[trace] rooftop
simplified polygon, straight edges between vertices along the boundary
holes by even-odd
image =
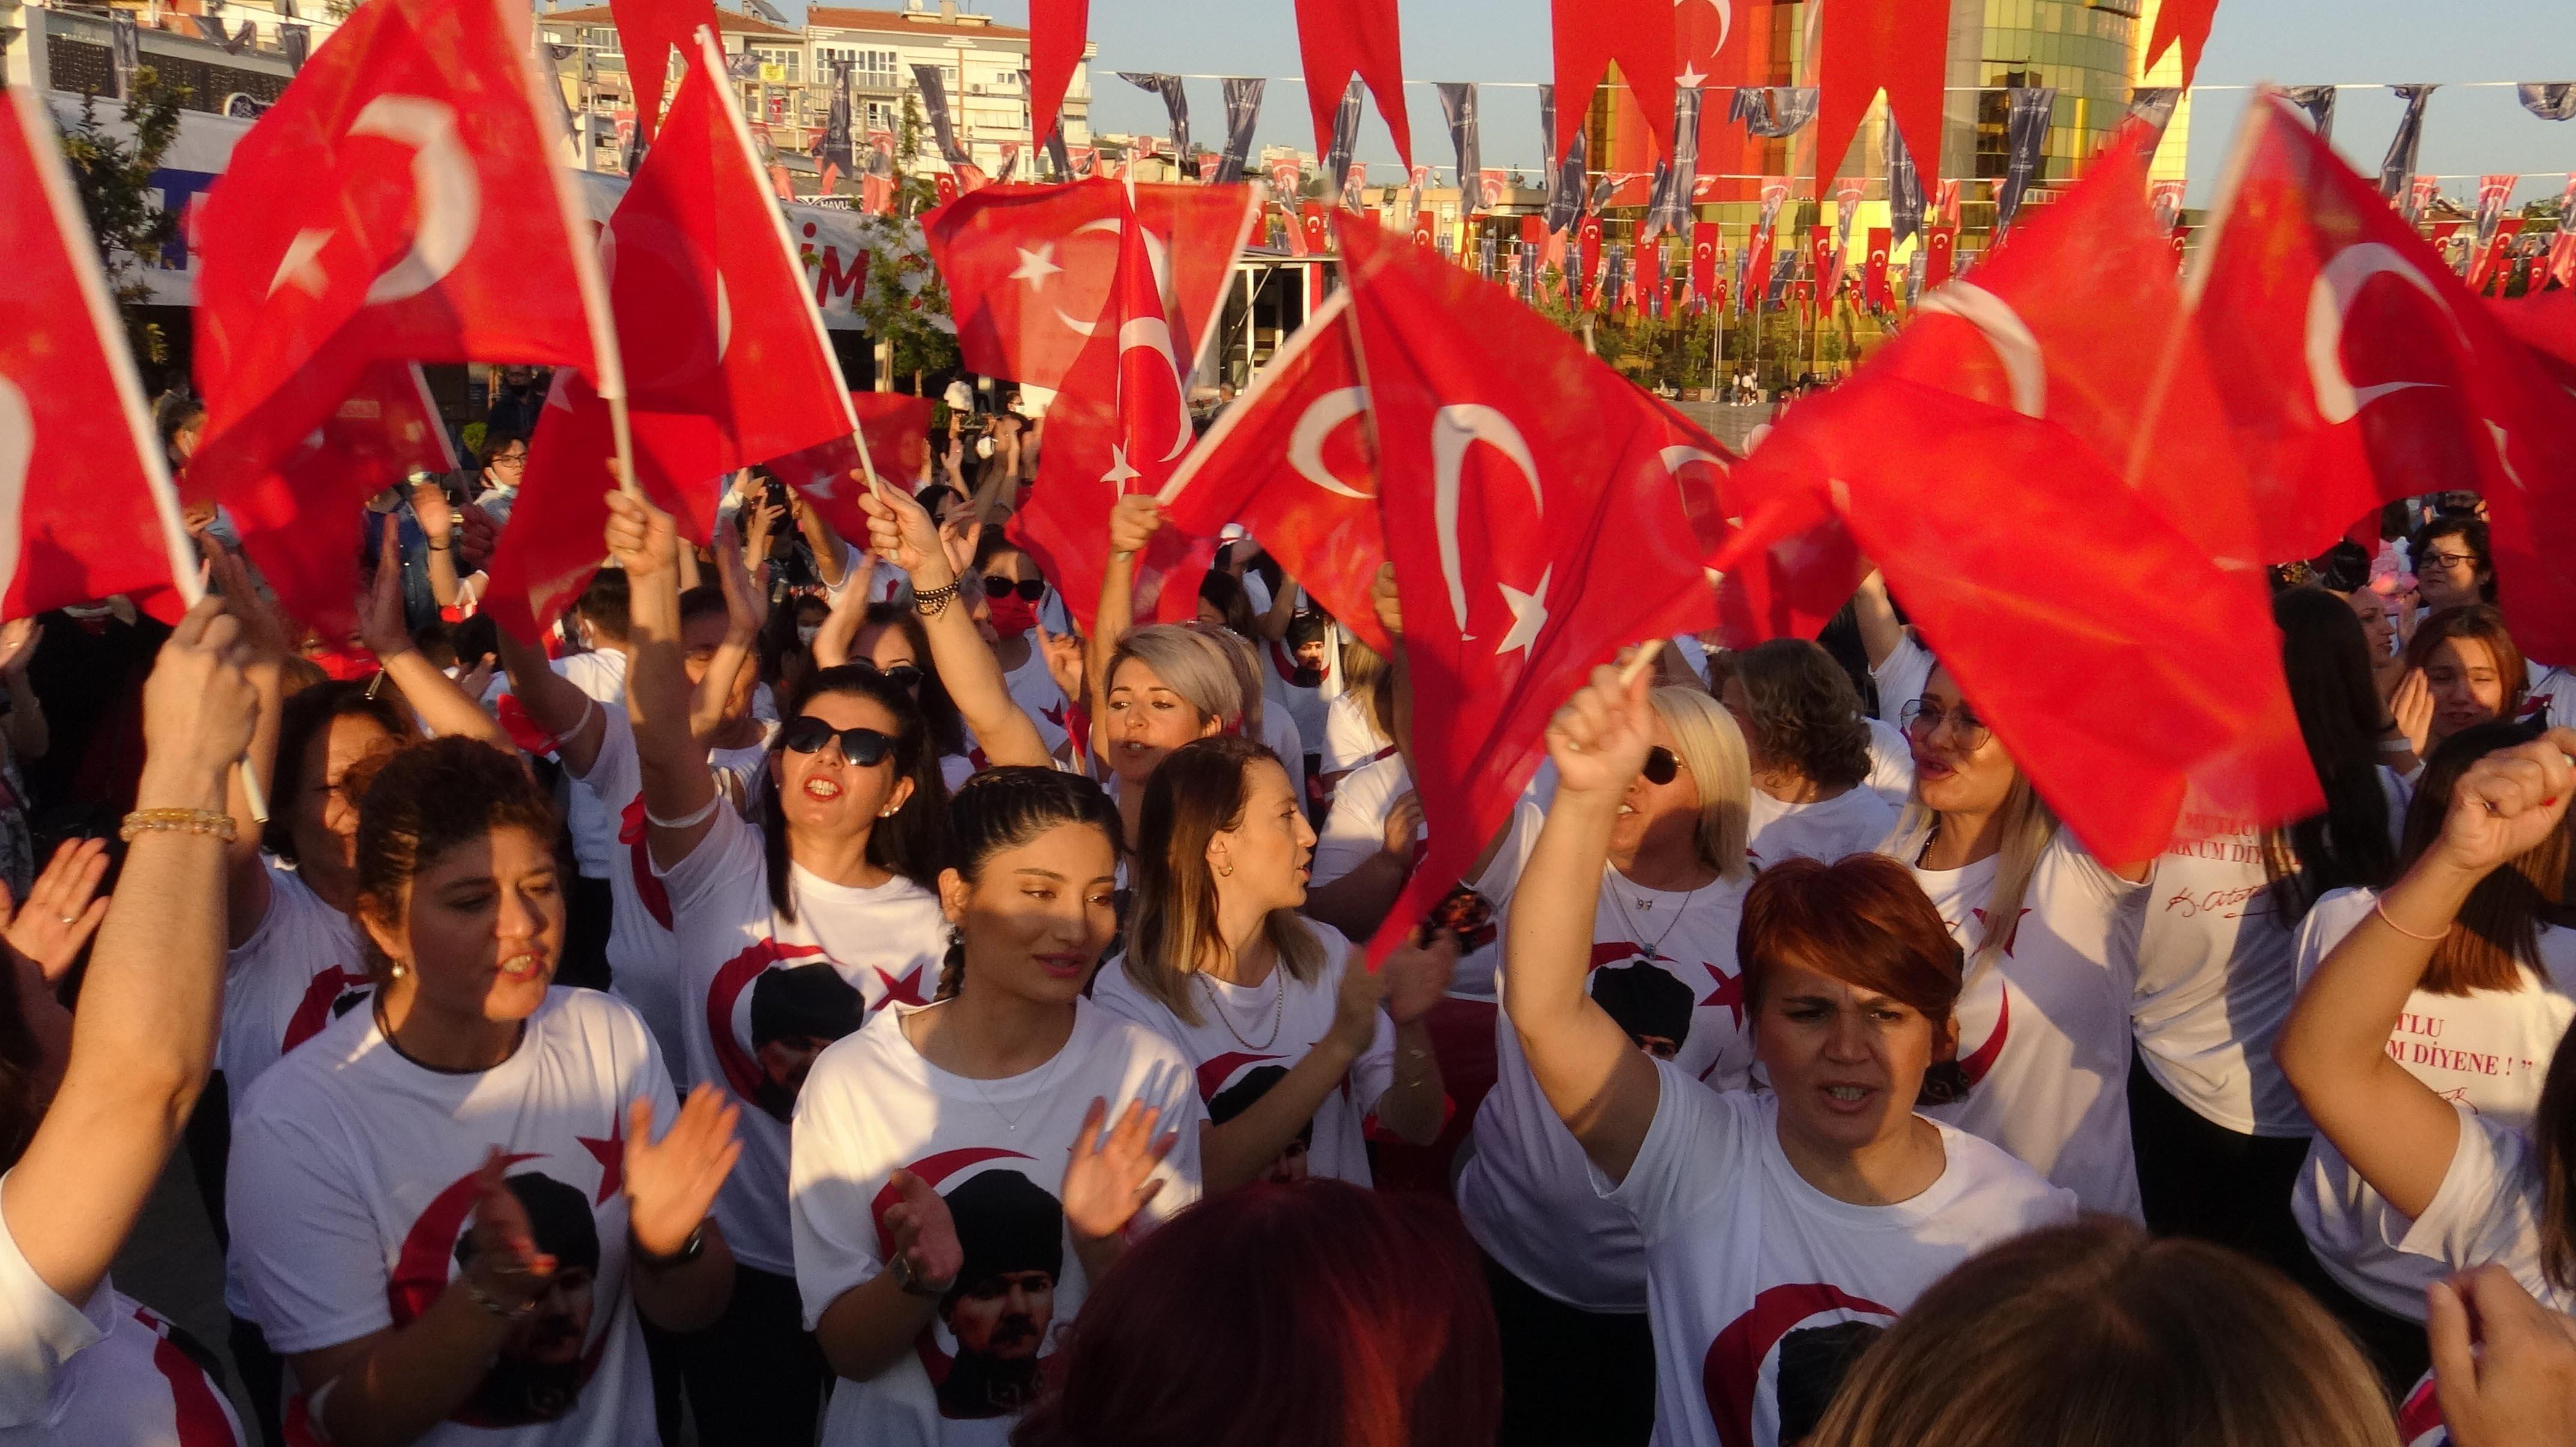
[[[807,10],[806,22],[809,29],[989,37],[1001,39],[1027,39],[1028,29],[998,24],[989,17],[957,11],[947,16],[936,10],[904,11],[814,6]]]
[[[801,37],[801,31],[777,25],[737,11],[717,7],[715,13],[719,33],[796,39]],[[608,26],[614,24],[611,7],[601,4],[581,8],[541,12],[535,19],[539,25],[563,24]]]

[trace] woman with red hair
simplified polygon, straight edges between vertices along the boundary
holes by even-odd
[[[1499,1410],[1500,1366],[1494,1319],[1472,1247],[1449,1208],[1427,1197],[1319,1179],[1296,1185],[1255,1185],[1208,1199],[1136,1244],[1104,1278],[1073,1329],[1061,1392],[1036,1407],[1014,1437],[1014,1447],[1445,1447],[1492,1442]],[[1259,1343],[1259,1351],[1209,1353],[1212,1342]]]
[[[1745,897],[1738,952],[1754,1054],[1772,1086],[1769,1094],[1706,1091],[1687,1072],[1639,1047],[1586,989],[1598,882],[1625,795],[1647,761],[1654,721],[1645,684],[1605,667],[1553,717],[1546,734],[1560,787],[1516,893],[1504,948],[1505,1006],[1537,1083],[1594,1168],[1594,1188],[1632,1217],[1643,1245],[1656,1368],[1655,1441],[1670,1447],[1798,1442],[1814,1429],[1850,1361],[1928,1286],[1983,1247],[2074,1216],[2075,1199],[1996,1146],[1916,1113],[1931,1064],[1955,1047],[1961,953],[1904,866],[1879,856],[1789,861],[1759,874]]]

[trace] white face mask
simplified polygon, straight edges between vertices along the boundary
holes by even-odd
[[[810,645],[819,630],[819,625],[809,624],[801,624],[796,627],[797,638],[800,645]]]

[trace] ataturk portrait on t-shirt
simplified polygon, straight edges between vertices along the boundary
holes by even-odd
[[[486,1426],[523,1425],[557,1420],[571,1411],[594,1363],[585,1357],[594,1315],[593,1285],[600,1261],[600,1244],[591,1200],[585,1192],[533,1171],[507,1177],[504,1183],[526,1211],[537,1250],[556,1259],[556,1269],[527,1316],[515,1324],[460,1416]],[[471,1231],[460,1237],[453,1253],[460,1273],[469,1268],[476,1250]]]
[[[752,1102],[780,1122],[791,1121],[798,1096],[815,1059],[831,1044],[860,1028],[866,1009],[864,998],[827,962],[764,971],[753,986],[749,1026],[755,1058],[761,1073]]]
[[[941,1416],[956,1419],[992,1418],[1023,1411],[1041,1395],[1042,1357],[1054,1338],[1054,1295],[1063,1265],[1064,1214],[1056,1197],[1015,1170],[991,1169],[970,1178],[945,1195],[964,1259],[954,1284],[938,1303],[938,1319],[955,1346],[944,1376],[934,1373]]]
[[[1688,1039],[1696,1000],[1690,988],[1664,969],[1639,956],[1630,964],[1594,969],[1587,984],[1594,1000],[1643,1052],[1658,1059],[1674,1060]]]

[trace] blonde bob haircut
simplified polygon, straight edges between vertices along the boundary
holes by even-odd
[[[1228,627],[1199,620],[1178,624],[1212,643],[1226,658],[1233,671],[1242,707],[1239,730],[1248,737],[1260,740],[1264,735],[1264,697],[1259,656],[1249,641]]]
[[[1728,710],[1700,689],[1668,686],[1651,689],[1649,702],[1673,739],[1676,753],[1699,793],[1701,808],[1693,842],[1702,864],[1730,880],[1744,879],[1751,870],[1748,852],[1750,779],[1747,748],[1741,732]]]
[[[1143,665],[1166,687],[1199,713],[1201,727],[1213,720],[1229,731],[1241,728],[1244,715],[1242,692],[1233,664],[1219,643],[1181,625],[1150,625],[1132,630],[1120,641],[1109,661],[1103,695],[1117,686],[1120,669],[1131,660]]]
[[[1855,1363],[1807,1444],[1816,1447],[2398,1447],[2394,1419],[2376,1376],[2344,1329],[2310,1297],[2274,1269],[2216,1246],[2186,1239],[2155,1240],[2129,1222],[2098,1217],[2025,1235],[1986,1251],[1930,1286]]]

